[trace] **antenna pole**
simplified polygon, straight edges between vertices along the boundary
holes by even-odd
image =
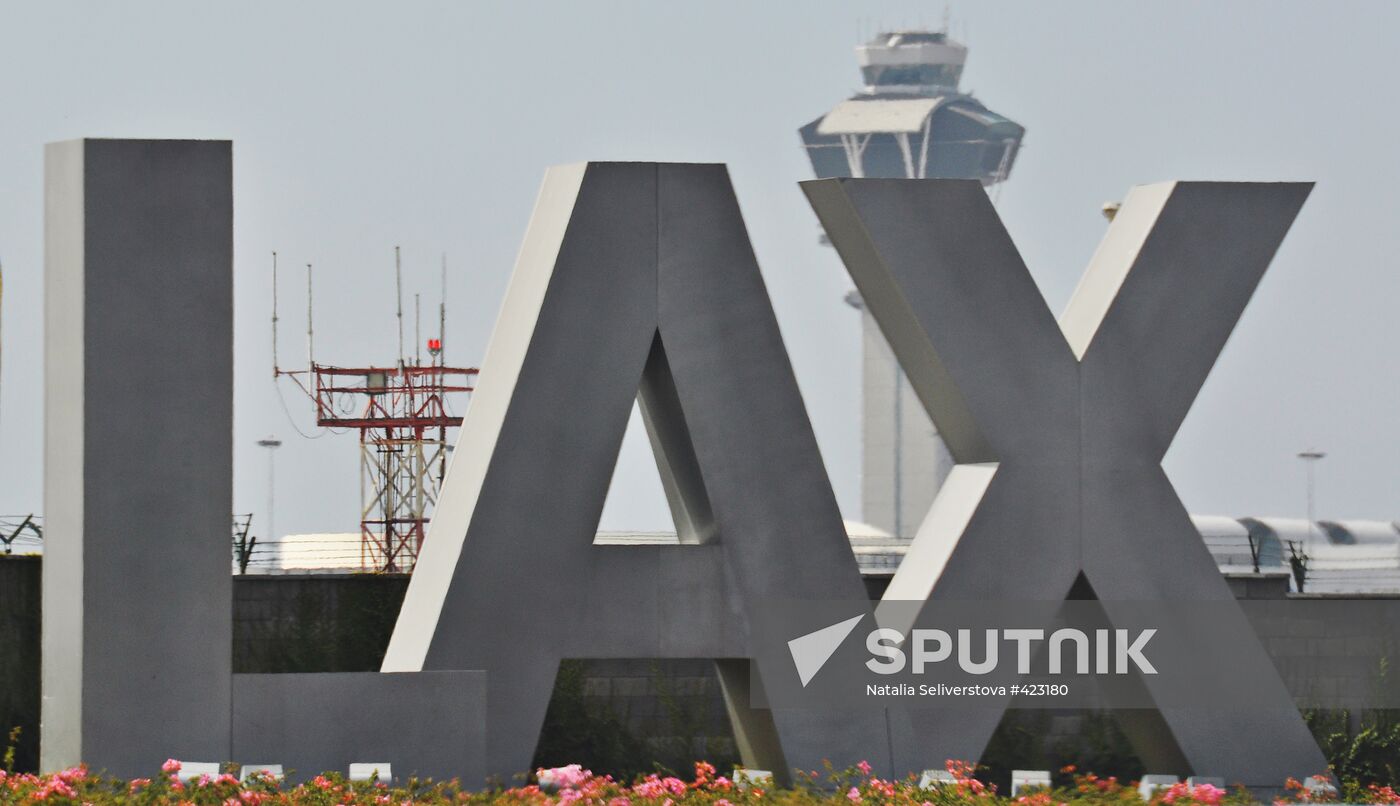
[[[445,305],[447,282],[447,262],[445,252],[442,256],[441,277],[441,291],[439,311],[439,347],[438,358],[442,366],[446,366],[445,357]]]
[[[415,352],[415,366],[421,366],[421,354],[420,350],[421,334],[421,293],[414,293],[415,305],[415,336],[414,340]]]
[[[272,359],[274,374],[274,380],[278,378],[280,374],[277,352],[277,326],[278,322],[277,299],[277,253],[274,249],[272,253],[272,316],[271,320],[272,332]]]
[[[307,263],[307,340],[308,362],[308,372],[313,371],[315,366],[314,361],[312,314],[312,264]]]
[[[397,309],[398,341],[399,345],[398,354],[400,368],[404,363],[403,311],[402,306],[402,288],[400,247],[396,245],[395,250],[396,300]]]

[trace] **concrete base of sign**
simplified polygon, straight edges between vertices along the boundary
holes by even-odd
[[[365,759],[381,759],[401,777],[459,778],[465,786],[478,787],[484,784],[486,675],[481,672],[428,672],[403,674],[367,673],[339,674],[239,674],[233,676],[233,758],[257,758],[280,763],[294,782],[325,771],[346,771],[351,763]]]

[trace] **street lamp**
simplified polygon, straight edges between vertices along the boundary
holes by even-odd
[[[1297,454],[1298,458],[1304,462],[1306,470],[1307,486],[1307,502],[1308,542],[1312,543],[1315,520],[1315,464],[1326,456],[1325,452],[1310,449]]]
[[[268,450],[268,483],[267,506],[267,538],[270,544],[276,546],[276,541],[274,526],[274,513],[275,469],[274,459],[275,449],[281,446],[282,442],[272,436],[257,441],[257,445]]]

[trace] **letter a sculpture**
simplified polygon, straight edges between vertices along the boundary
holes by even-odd
[[[590,164],[549,170],[460,436],[462,446],[448,475],[384,663],[383,670],[486,669],[488,768],[505,781],[529,767],[562,658],[715,658],[744,763],[774,771],[781,782],[792,767],[812,768],[828,757],[842,766],[867,758],[888,760],[889,730],[882,708],[853,713],[751,708],[751,616],[762,597],[862,600],[866,597],[726,171],[722,165]],[[633,401],[638,399],[682,545],[642,546],[593,545],[599,519]]]

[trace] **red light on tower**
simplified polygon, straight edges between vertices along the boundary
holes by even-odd
[[[441,352],[442,346],[441,339],[435,338],[430,338],[427,342],[427,348],[431,354],[436,355]]]

